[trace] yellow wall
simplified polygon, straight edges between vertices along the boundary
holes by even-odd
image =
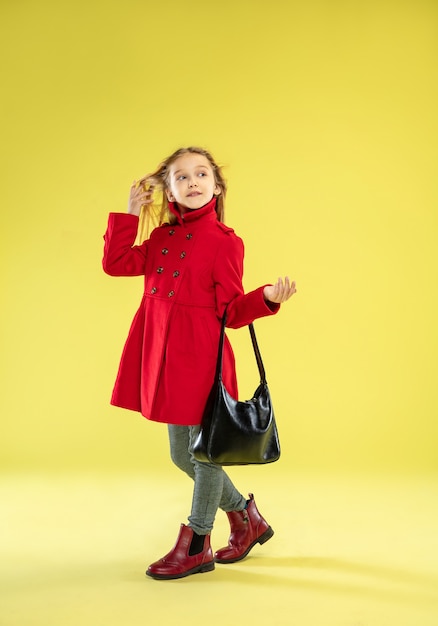
[[[107,211],[125,211],[129,184],[180,145],[199,144],[209,148],[225,166],[230,189],[226,219],[247,242],[245,285],[248,290],[290,272],[300,291],[275,319],[260,320],[256,326],[273,394],[283,446],[283,468],[298,469],[415,471],[437,469],[437,197],[436,174],[437,106],[437,3],[419,0],[361,2],[272,0],[177,1],[103,0],[16,2],[8,0],[0,6],[0,56],[7,69],[2,79],[1,248],[1,461],[3,469],[132,468],[168,467],[165,428],[108,405],[122,345],[141,294],[141,279],[113,279],[102,274],[100,261]],[[242,393],[257,383],[245,330],[229,333],[238,353]]]

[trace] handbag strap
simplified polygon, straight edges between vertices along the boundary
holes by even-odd
[[[251,322],[248,326],[251,338],[253,348],[260,376],[260,383],[266,385],[266,378],[265,371],[260,351],[258,345],[253,324]],[[227,315],[225,310],[222,320],[217,362],[216,376],[216,380],[222,381],[223,346],[224,348],[225,331]]]

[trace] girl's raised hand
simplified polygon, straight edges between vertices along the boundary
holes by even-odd
[[[128,213],[139,216],[143,205],[147,205],[153,203],[153,197],[154,185],[149,183],[147,175],[138,181],[134,181],[130,189],[130,194],[128,204]]]
[[[266,286],[264,288],[264,298],[269,301],[275,303],[282,303],[287,301],[296,291],[296,285],[295,281],[290,281],[289,277],[285,277],[284,281],[280,277],[274,285]]]

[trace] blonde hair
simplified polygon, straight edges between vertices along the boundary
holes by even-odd
[[[170,183],[169,178],[171,165],[181,156],[185,154],[192,153],[199,154],[208,159],[213,171],[216,185],[220,188],[220,194],[217,196],[215,209],[217,214],[217,219],[222,222],[224,221],[224,206],[227,187],[226,182],[223,176],[221,167],[217,165],[211,154],[206,149],[193,146],[185,148],[180,148],[165,159],[154,172],[145,177],[144,185],[154,187],[153,200],[152,204],[143,205],[140,216],[137,240],[139,244],[148,238],[152,229],[165,223],[175,223],[178,219],[169,211],[166,193]]]

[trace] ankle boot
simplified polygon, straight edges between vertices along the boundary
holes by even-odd
[[[205,535],[202,550],[196,554],[190,554],[191,550],[192,541],[194,534],[193,529],[181,523],[180,531],[176,543],[170,552],[162,558],[148,567],[146,574],[151,577],[157,579],[176,579],[200,572],[205,572],[213,570],[215,568],[213,555],[210,544],[210,535]]]
[[[219,550],[215,554],[215,561],[219,563],[231,563],[244,559],[256,543],[263,544],[273,536],[274,532],[263,517],[260,514],[255,503],[253,494],[249,494],[249,498],[247,508],[242,511],[237,511],[227,512],[231,529],[228,546]]]

